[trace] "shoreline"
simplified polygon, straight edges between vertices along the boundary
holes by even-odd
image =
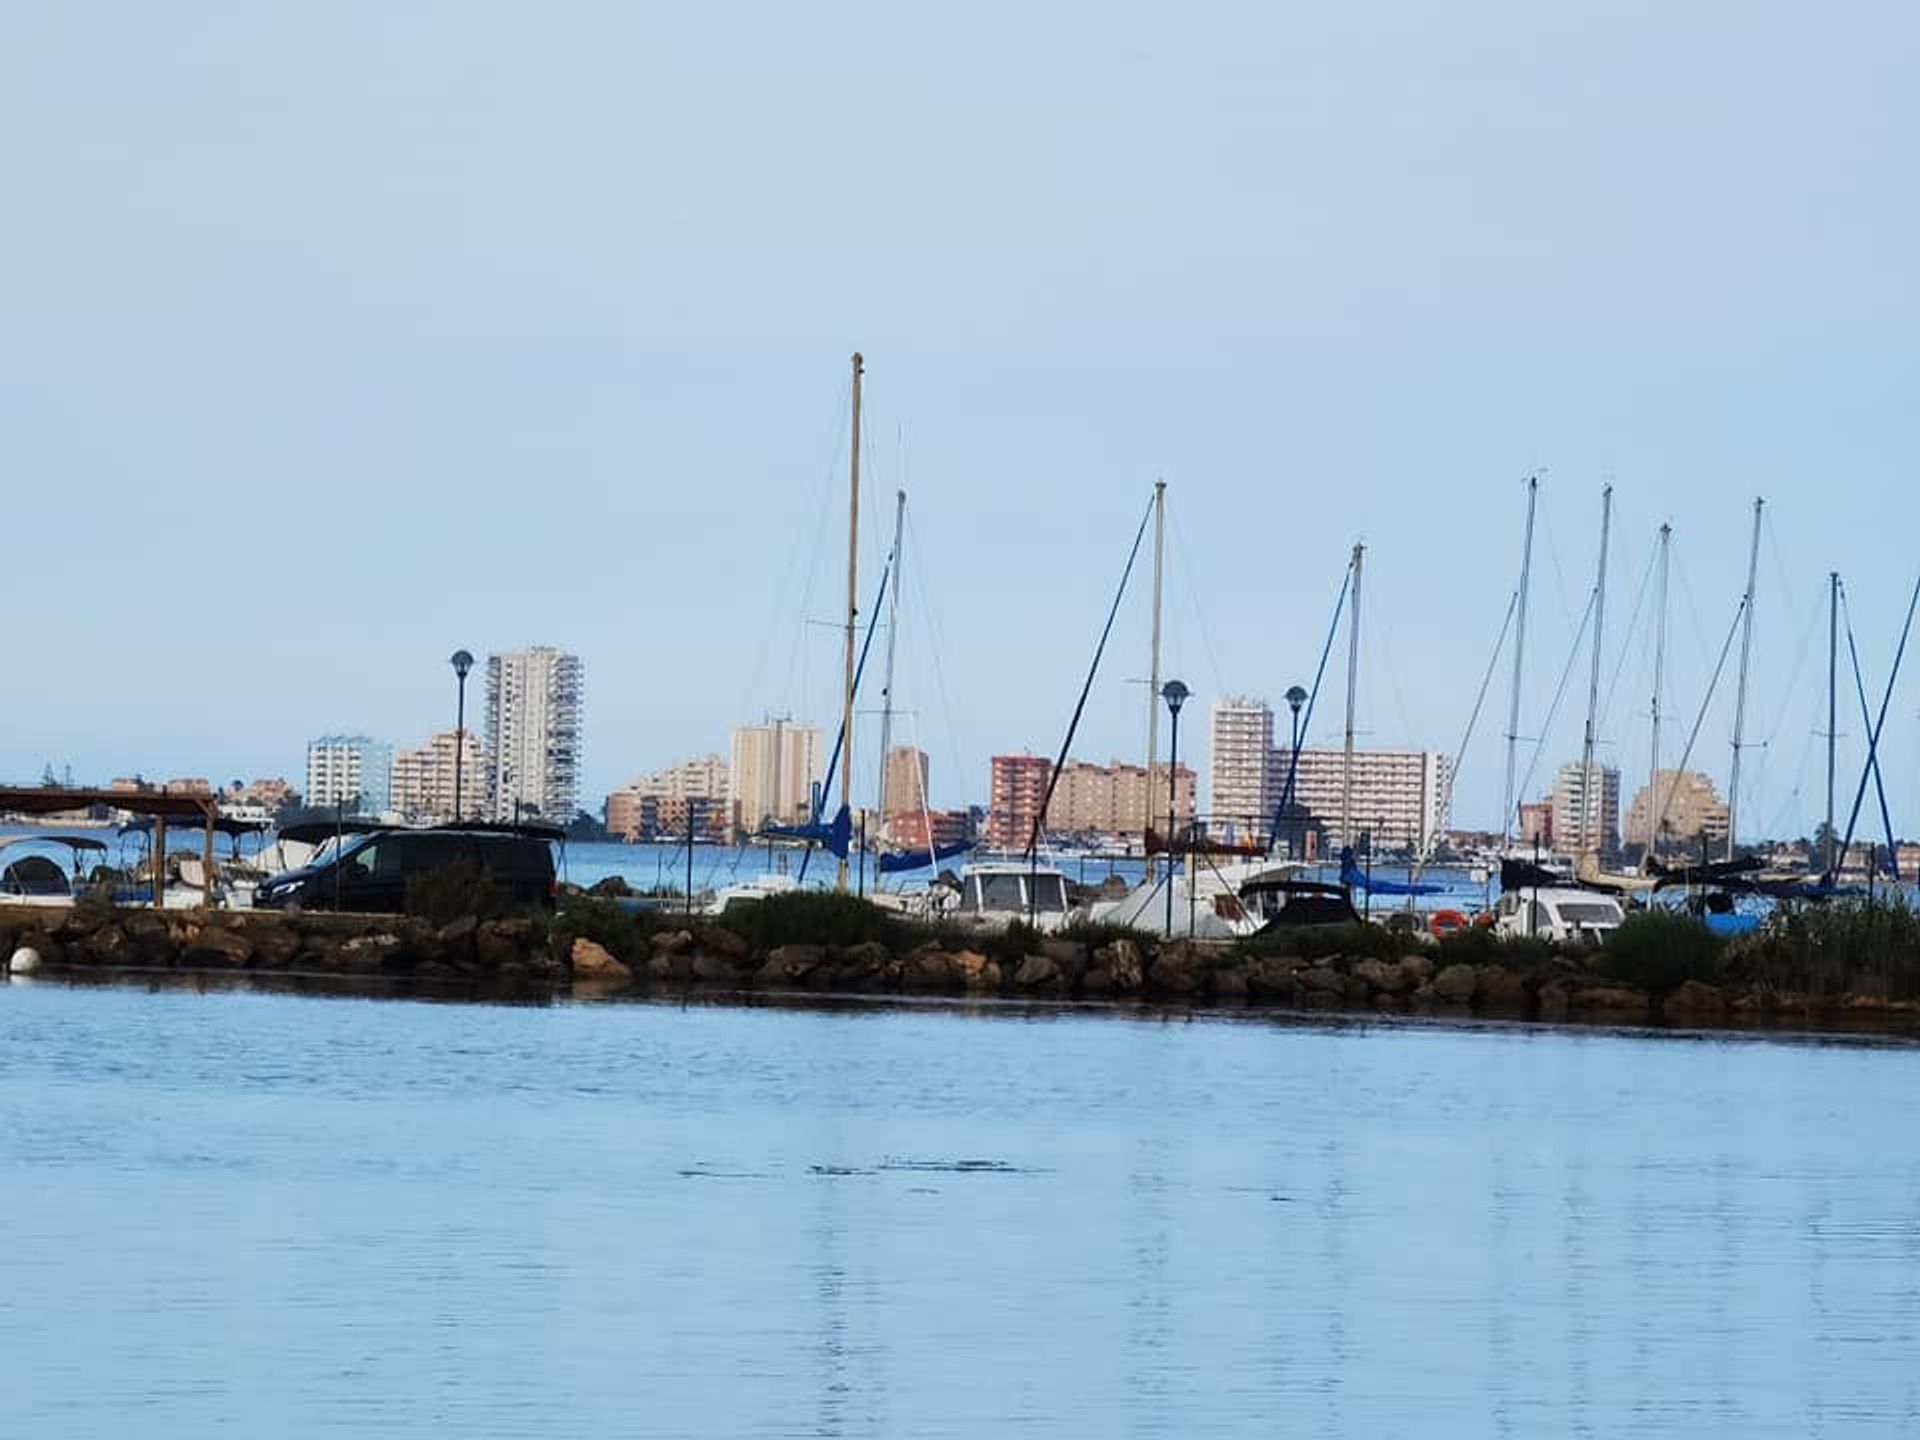
[[[846,944],[760,944],[711,921],[680,929],[598,931],[594,912],[482,920],[466,914],[441,925],[395,916],[11,906],[0,910],[0,951],[20,978],[80,986],[99,983],[476,1003],[548,1003],[564,999],[760,1005],[952,1004],[1070,1012],[1320,1021],[1407,1020],[1469,1026],[1489,1024],[1673,1034],[1795,1036],[1920,1043],[1920,1002],[1862,993],[1801,994],[1750,983],[1706,984],[1694,978],[1657,992],[1596,975],[1565,958],[1470,962],[1445,952],[1379,956],[1263,954],[1231,946],[1123,935],[1085,939],[952,933]]]

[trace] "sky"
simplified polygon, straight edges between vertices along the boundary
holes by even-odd
[[[1169,484],[1166,671],[1192,686],[1182,754],[1203,746],[1205,702],[1311,680],[1351,545],[1367,544],[1358,693],[1361,743],[1459,748],[1518,575],[1524,477],[1543,475],[1520,731],[1542,739],[1534,789],[1579,750],[1587,681],[1573,638],[1595,576],[1600,486],[1616,486],[1600,752],[1635,784],[1649,762],[1651,598],[1636,607],[1659,523],[1674,525],[1665,759],[1677,760],[1740,600],[1752,499],[1764,495],[1741,831],[1805,834],[1824,805],[1824,577],[1843,571],[1868,691],[1877,707],[1918,566],[1920,95],[1911,84],[1920,14],[1910,3],[1225,4],[914,7],[892,4],[72,3],[0,17],[0,487],[9,599],[0,775],[299,776],[310,735],[360,730],[405,746],[453,722],[450,652],[557,643],[587,662],[586,800],[677,757],[726,747],[730,726],[775,710],[833,724],[844,596],[848,355],[867,356],[863,597],[887,547],[894,488],[910,492],[895,732],[929,751],[936,804],[985,803],[991,753],[1057,750],[1156,476]],[[1089,760],[1143,752],[1150,567],[1140,562],[1073,750]],[[1455,824],[1498,826],[1508,685],[1502,672],[1463,756]],[[1920,682],[1903,674],[1882,744],[1896,827],[1920,833]],[[1691,757],[1725,782],[1732,726],[1731,661]],[[1337,744],[1345,690],[1341,643],[1308,738]],[[1842,812],[1861,766],[1859,701],[1843,688]],[[862,697],[855,776],[870,789],[878,687]]]

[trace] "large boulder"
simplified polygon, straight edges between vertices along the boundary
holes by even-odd
[[[1347,977],[1325,964],[1311,966],[1298,972],[1295,977],[1299,990],[1305,993],[1329,997],[1346,995]]]
[[[704,950],[693,953],[689,961],[692,978],[703,983],[716,984],[734,984],[741,979],[741,971],[729,957]]]
[[[570,968],[575,981],[624,983],[632,979],[632,970],[598,942],[586,937],[578,937],[572,943],[569,954]]]
[[[691,931],[684,929],[657,932],[651,936],[650,945],[652,952],[657,955],[673,955],[691,950],[694,943],[694,937]]]
[[[1570,995],[1567,986],[1557,981],[1549,981],[1540,988],[1536,998],[1536,1014],[1538,1019],[1548,1022],[1558,1022],[1567,1019],[1570,1007]]]
[[[1480,1009],[1485,1013],[1505,1015],[1523,1015],[1530,1006],[1531,1000],[1526,979],[1522,974],[1494,964],[1482,964],[1476,968],[1475,998]]]
[[[1015,989],[1024,993],[1056,992],[1063,987],[1059,964],[1046,954],[1031,954],[1022,958],[1012,975],[1011,982]]]
[[[1076,982],[1085,972],[1089,964],[1089,954],[1087,945],[1081,942],[1057,937],[1047,937],[1040,942],[1040,953],[1055,964],[1061,977],[1069,984]]]
[[[1249,986],[1245,972],[1236,964],[1222,963],[1211,970],[1209,977],[1209,990],[1214,999],[1227,1002],[1241,1001],[1247,998]]]
[[[1432,960],[1423,955],[1411,954],[1402,957],[1398,963],[1402,974],[1406,979],[1404,989],[1409,992],[1429,983],[1432,979],[1436,968]]]
[[[1397,995],[1413,988],[1416,982],[1400,964],[1370,957],[1358,961],[1352,968],[1353,976],[1365,982],[1371,991],[1391,995]]]
[[[1263,956],[1251,959],[1244,968],[1244,981],[1249,996],[1257,1000],[1280,1001],[1292,1001],[1298,993],[1298,974],[1304,968],[1292,957]]]
[[[353,937],[339,948],[338,961],[340,968],[349,974],[372,974],[381,972],[390,960],[400,952],[403,943],[397,935],[385,932]]]
[[[1440,1001],[1453,1004],[1467,1004],[1474,998],[1478,984],[1478,975],[1474,966],[1462,963],[1455,963],[1442,968],[1429,982],[1433,997]]]
[[[254,946],[247,934],[238,929],[217,925],[207,925],[185,939],[179,964],[192,968],[246,968],[253,962]]]
[[[951,958],[936,944],[930,943],[917,948],[905,956],[901,964],[901,985],[907,990],[923,992],[937,992],[949,990],[958,984],[958,974],[951,962]]]
[[[756,975],[758,983],[775,986],[787,986],[805,983],[826,961],[826,950],[817,945],[791,944],[778,947],[770,951]]]
[[[1573,1013],[1588,1017],[1596,1016],[1646,1019],[1650,1011],[1650,999],[1644,992],[1624,987],[1602,985],[1581,987],[1572,994],[1570,1004]]]
[[[1095,991],[1095,969],[1101,972],[1099,993],[1131,994],[1143,989],[1146,973],[1139,947],[1132,941],[1124,938],[1113,941],[1094,952],[1084,983],[1091,994]]]
[[[998,963],[976,951],[959,951],[949,957],[955,973],[963,987],[971,992],[994,992],[999,990],[1002,982],[1002,971]]]
[[[1152,963],[1147,976],[1150,987],[1158,993],[1181,996],[1192,995],[1205,987],[1209,967],[1204,958],[1188,943],[1174,943],[1163,947]]]
[[[1725,993],[1717,987],[1690,978],[1664,997],[1661,1008],[1664,1017],[1670,1021],[1701,1022],[1718,1020],[1725,1016],[1728,1002]]]
[[[751,958],[751,948],[746,940],[734,931],[718,925],[704,925],[699,928],[696,938],[699,948],[705,952],[723,957],[737,964],[743,964]]]

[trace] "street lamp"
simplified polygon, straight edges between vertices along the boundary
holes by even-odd
[[[1173,879],[1175,872],[1173,861],[1177,816],[1178,727],[1180,711],[1190,692],[1180,680],[1167,681],[1160,693],[1170,712],[1171,725],[1169,761],[1169,810],[1168,833],[1169,858],[1165,929],[1167,935],[1171,937],[1173,924]]]
[[[1300,717],[1302,708],[1310,698],[1307,691],[1296,683],[1288,689],[1284,697],[1291,711],[1291,746],[1292,756],[1290,778],[1297,782],[1301,740],[1300,733]],[[1304,840],[1303,833],[1296,839],[1289,825],[1290,853],[1292,859],[1299,859]],[[1294,807],[1294,799],[1292,793],[1283,793],[1283,804],[1288,810]],[[1282,819],[1291,819],[1283,814]]]
[[[466,680],[474,662],[472,654],[464,649],[457,649],[449,659],[457,678],[457,719],[455,744],[454,824],[462,822],[464,727],[464,694]]]

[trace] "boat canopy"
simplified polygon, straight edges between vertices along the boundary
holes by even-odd
[[[1368,877],[1357,864],[1350,846],[1340,852],[1340,869],[1341,883],[1350,890],[1359,889],[1378,895],[1414,897],[1443,893],[1448,887],[1439,884],[1395,881],[1379,877]]]
[[[0,839],[0,849],[31,844],[46,844],[63,845],[76,852],[105,852],[108,848],[104,842],[90,837],[75,837],[60,835],[32,835]]]

